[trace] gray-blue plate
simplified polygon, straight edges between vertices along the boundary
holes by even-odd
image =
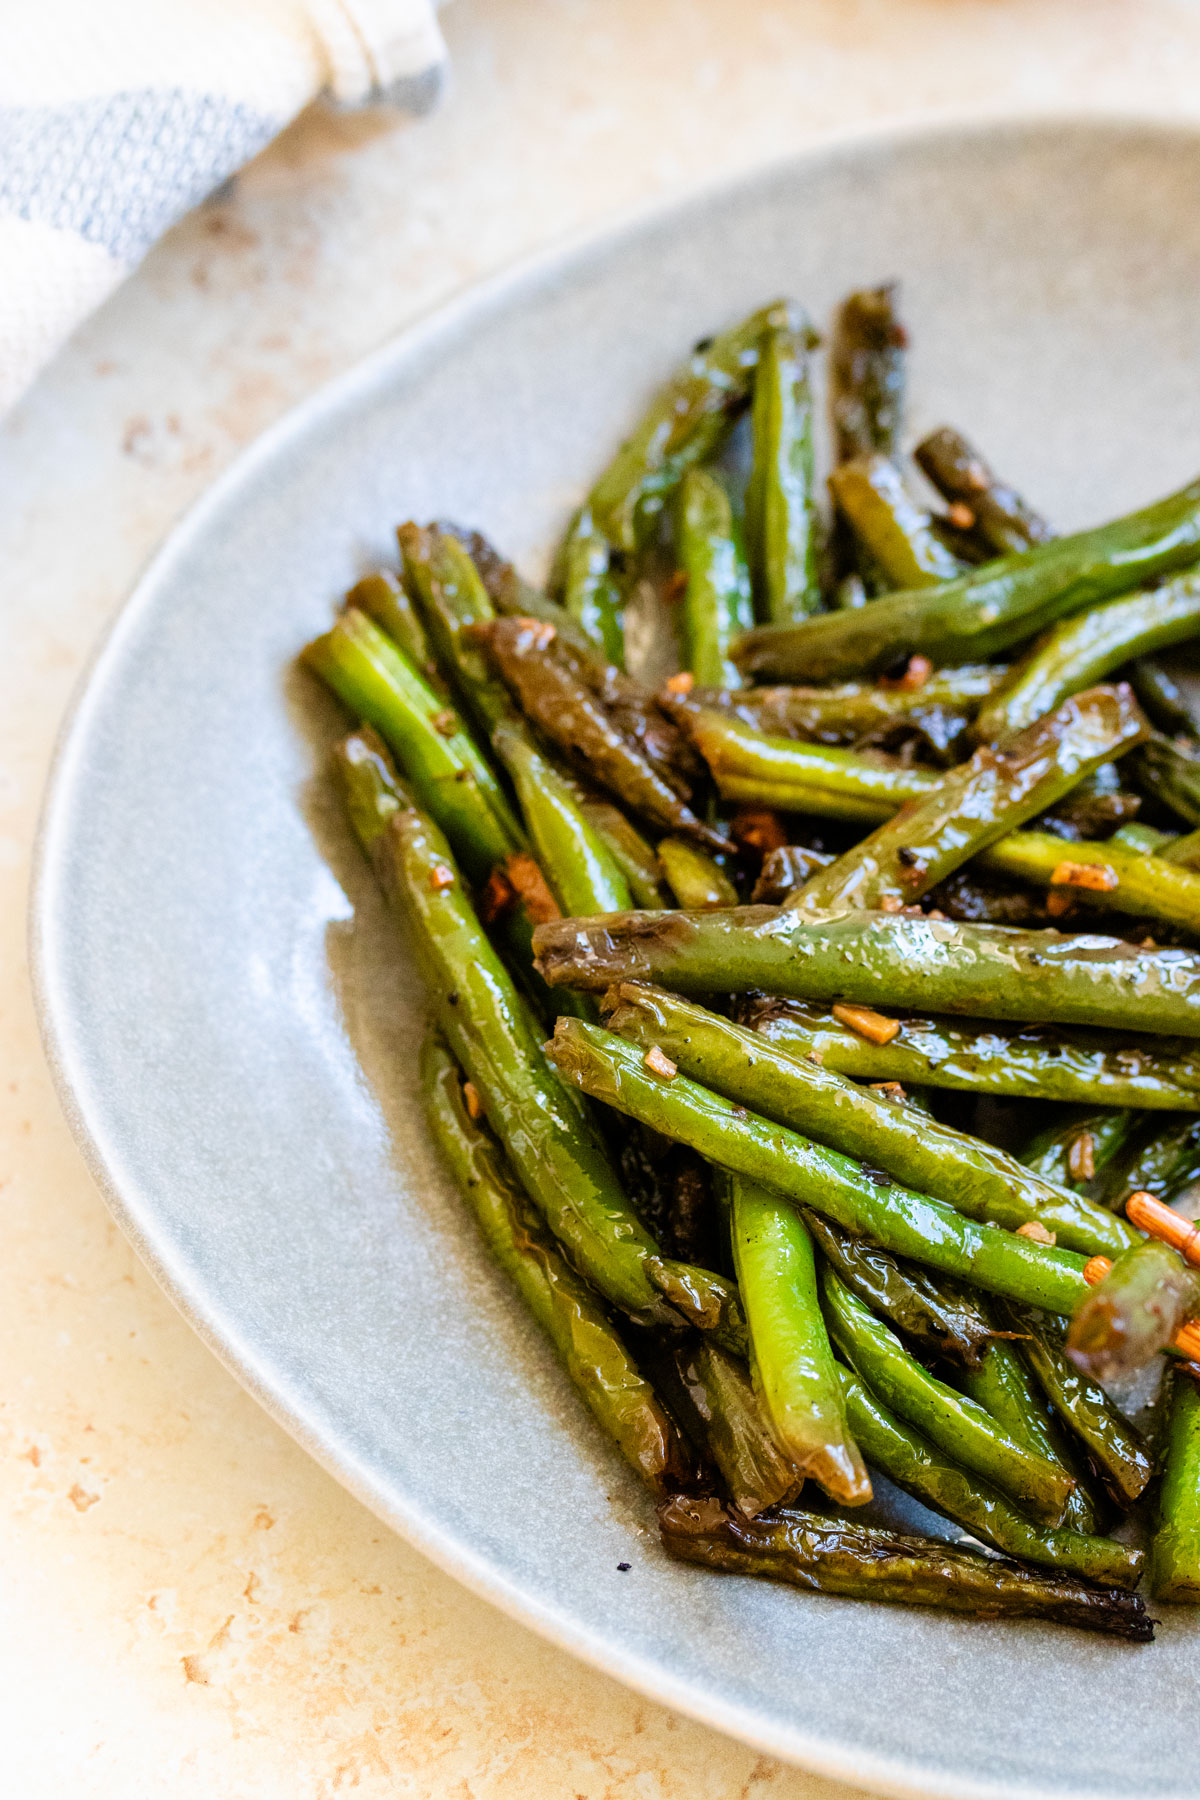
[[[780,290],[796,294],[821,319],[849,286],[898,275],[914,339],[911,428],[957,422],[1063,527],[1094,520],[1164,493],[1200,468],[1200,137],[1180,131],[1076,122],[877,138],[774,168],[487,286],[420,326],[281,423],[223,479],[156,559],[100,655],[63,746],[45,822],[35,944],[42,1017],[66,1108],[118,1218],[196,1328],[263,1403],[341,1481],[440,1564],[540,1632],[650,1694],[800,1764],[899,1794],[1200,1796],[1200,1636],[1193,1613],[1171,1613],[1154,1648],[1135,1650],[1052,1627],[996,1625],[820,1598],[673,1566],[657,1550],[648,1503],[597,1433],[480,1246],[426,1145],[413,1087],[422,1000],[326,791],[322,754],[339,721],[292,661],[354,575],[391,552],[395,521],[441,515],[477,525],[533,568],[651,386],[694,338]]]

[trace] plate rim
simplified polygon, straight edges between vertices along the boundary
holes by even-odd
[[[829,1779],[906,1800],[1063,1800],[1063,1788],[1006,1782],[925,1769],[911,1759],[847,1746],[765,1718],[751,1704],[704,1693],[648,1656],[630,1652],[527,1590],[420,1507],[383,1491],[345,1446],[327,1443],[222,1312],[188,1278],[188,1261],[159,1244],[124,1192],[105,1152],[102,1125],[90,1119],[73,1080],[70,1007],[58,988],[55,906],[74,781],[91,717],[102,701],[109,675],[170,571],[236,489],[297,435],[303,435],[377,385],[386,371],[420,356],[510,302],[665,224],[798,171],[805,173],[890,144],[901,150],[953,141],[1072,135],[1200,143],[1200,119],[1110,107],[944,111],[935,118],[878,122],[824,134],[809,147],[775,155],[612,213],[518,257],[428,306],[401,329],[285,410],[241,450],[168,528],[92,647],[60,721],[41,800],[31,856],[27,925],[27,965],[42,1045],[60,1107],[90,1174],[117,1223],[165,1294],[221,1365],[322,1469],[435,1566],[521,1625],[623,1685],[761,1752]],[[1112,1789],[1069,1789],[1070,1800],[1113,1800]]]

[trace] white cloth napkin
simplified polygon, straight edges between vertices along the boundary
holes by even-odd
[[[345,105],[382,100],[417,111],[431,104],[441,84],[446,52],[434,17],[435,0],[0,0],[0,414],[12,405],[80,321],[134,268],[158,236],[249,159],[320,92]]]

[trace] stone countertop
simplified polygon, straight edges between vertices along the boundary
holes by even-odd
[[[456,76],[440,112],[418,125],[312,110],[223,196],[188,219],[72,343],[0,433],[0,1031],[0,1190],[4,1251],[0,1267],[0,1703],[5,1791],[23,1799],[319,1800],[345,1792],[435,1800],[735,1800],[832,1800],[850,1790],[774,1763],[593,1673],[484,1605],[383,1529],[256,1408],[177,1316],[112,1224],[65,1127],[41,1053],[25,970],[25,897],[41,792],[60,719],[97,640],[168,528],[235,454],[279,414],[458,288],[536,248],[628,209],[849,130],[953,115],[1081,109],[1192,119],[1200,112],[1200,6],[1189,0],[692,0],[456,0],[444,15]]]

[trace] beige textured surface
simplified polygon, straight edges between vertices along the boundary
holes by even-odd
[[[79,338],[0,433],[0,1210],[0,1725],[4,1792],[24,1800],[171,1795],[178,1800],[322,1800],[328,1795],[669,1800],[828,1800],[847,1791],[767,1761],[592,1674],[482,1605],[381,1529],[259,1413],[174,1314],[115,1231],[70,1142],[42,1063],[24,971],[24,903],[38,802],[58,721],[93,644],[168,526],[242,446],[291,403],[457,287],[528,250],[628,206],[863,124],[988,109],[1098,107],[1180,117],[1200,114],[1200,6],[1180,0],[611,0],[457,0],[447,16],[456,87],[437,119],[397,130],[372,120],[310,116],[245,176],[234,195],[188,221]]]

